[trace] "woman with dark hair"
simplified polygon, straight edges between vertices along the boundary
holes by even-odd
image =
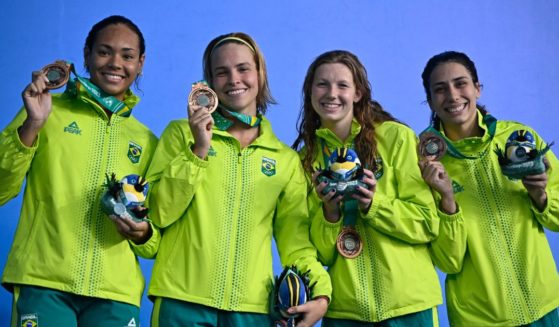
[[[354,54],[347,51],[330,51],[318,56],[308,68],[303,87],[303,103],[298,130],[299,134],[293,146],[300,152],[305,170],[314,187],[309,193],[308,199],[311,222],[311,240],[317,248],[321,262],[329,268],[333,289],[332,300],[322,326],[364,326],[378,323],[383,326],[438,326],[435,306],[442,303],[440,285],[428,251],[429,243],[437,236],[439,223],[430,190],[422,180],[417,164],[416,137],[412,130],[395,119],[371,98],[371,89],[365,68]],[[364,169],[361,184],[351,194],[340,194],[325,181],[320,180],[323,171],[315,171],[317,167],[327,169],[330,155],[336,153],[350,153],[348,149],[355,151]]]
[[[477,101],[481,93],[481,87],[474,63],[463,53],[451,51],[436,55],[429,60],[422,74],[423,84],[432,113],[431,126],[426,132],[434,133],[446,144],[447,152],[439,161],[423,158],[420,162],[423,178],[436,192],[441,222],[440,235],[432,245],[432,257],[437,266],[446,273],[446,299],[451,326],[559,326],[557,310],[559,303],[559,277],[543,227],[559,232],[559,179],[557,159],[537,133],[528,126],[515,122],[494,119]]]
[[[95,24],[88,35],[84,48],[84,63],[90,77],[71,80],[62,94],[50,94],[49,89],[57,79],[43,71],[33,72],[32,82],[22,92],[24,107],[0,135],[0,180],[3,186],[0,191],[0,202],[4,203],[18,194],[25,179],[26,184],[19,224],[2,279],[3,285],[14,293],[12,326],[34,326],[38,324],[52,326],[127,326],[139,324],[139,304],[145,284],[136,255],[151,257],[155,255],[160,235],[148,222],[113,216],[109,219],[101,209],[100,200],[105,190],[106,174],[113,173],[120,178],[131,174],[144,175],[158,140],[154,134],[130,114],[139,99],[129,88],[141,73],[145,56],[145,46],[142,34],[134,23],[122,16],[110,16]]]

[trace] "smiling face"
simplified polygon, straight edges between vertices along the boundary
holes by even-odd
[[[340,63],[327,63],[321,65],[316,69],[312,83],[311,90],[311,101],[314,111],[319,115],[322,127],[333,129],[337,129],[342,126],[349,127],[353,118],[354,103],[360,101],[361,95],[356,89],[352,74],[348,67]]]
[[[454,62],[446,62],[438,65],[434,68],[431,74],[429,87],[431,98],[429,101],[430,108],[436,113],[443,123],[444,128],[446,133],[462,134],[462,131],[473,131],[473,126],[477,126],[477,111],[476,102],[480,95],[480,87],[479,83],[474,83],[471,75],[464,65]]]
[[[91,49],[86,47],[84,50],[84,57],[86,66],[90,74],[90,81],[108,94],[113,96],[120,100],[123,100],[125,93],[141,71],[144,63],[145,55],[140,53],[139,36],[127,26],[123,24],[111,24],[99,31]]]
[[[259,87],[258,80],[258,72],[254,57],[253,51],[245,45],[233,42],[229,42],[219,46],[213,51],[211,57],[211,64],[212,84],[213,88],[217,94],[220,102],[224,104],[228,109],[241,113],[253,116],[257,114],[257,99]]]

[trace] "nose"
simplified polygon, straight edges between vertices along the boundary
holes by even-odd
[[[116,69],[120,69],[122,66],[122,61],[120,57],[116,54],[115,54],[111,56],[108,63],[110,67]]]
[[[452,86],[451,85],[448,89],[448,91],[447,96],[453,101],[458,100],[459,98],[459,90],[456,88]]]
[[[329,99],[335,99],[337,97],[338,91],[336,87],[329,87],[327,92],[326,97]]]
[[[240,81],[240,74],[239,74],[235,71],[231,71],[229,75],[228,82],[230,85],[234,85],[239,83]]]

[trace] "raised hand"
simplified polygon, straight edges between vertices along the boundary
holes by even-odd
[[[32,74],[32,82],[26,86],[22,93],[22,97],[27,115],[27,117],[19,131],[19,135],[22,143],[31,147],[39,132],[46,122],[52,109],[52,98],[46,87],[48,80],[44,73],[40,71],[34,71]]]
[[[200,106],[189,106],[188,109],[189,123],[194,139],[195,143],[192,149],[193,153],[202,159],[206,158],[210,146],[212,135],[212,129],[214,122],[210,112],[204,107]]]
[[[429,160],[424,158],[419,161],[419,165],[422,175],[422,177],[428,185],[441,195],[440,209],[447,213],[451,214],[455,213],[457,209],[451,180],[442,163],[438,161]]]

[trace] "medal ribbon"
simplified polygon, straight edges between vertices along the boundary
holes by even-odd
[[[450,142],[446,136],[445,136],[431,124],[428,128],[421,133],[422,134],[426,132],[431,132],[441,137],[445,142],[447,146],[447,152],[452,156],[459,159],[477,159],[486,152],[484,150],[481,155],[475,156],[467,156],[462,153]],[[489,114],[485,114],[482,121],[487,128],[490,137],[488,144],[490,144],[491,140],[495,137],[497,119],[493,117],[493,116]]]
[[[256,127],[260,125],[262,119],[258,116],[252,116],[244,114],[229,110],[224,106],[220,104],[218,108],[219,110],[213,111],[212,115],[215,124],[218,129],[224,131],[230,128],[234,123],[234,122],[227,118],[222,114],[218,111],[222,110],[226,113],[232,116],[237,120],[251,127]]]
[[[125,103],[108,94],[94,84],[88,79],[80,76],[76,73],[74,65],[70,62],[66,62],[71,66],[71,71],[76,77],[75,79],[69,80],[68,85],[78,88],[79,85],[83,86],[89,95],[101,105],[101,106],[114,114],[124,117],[129,117],[132,111]]]

